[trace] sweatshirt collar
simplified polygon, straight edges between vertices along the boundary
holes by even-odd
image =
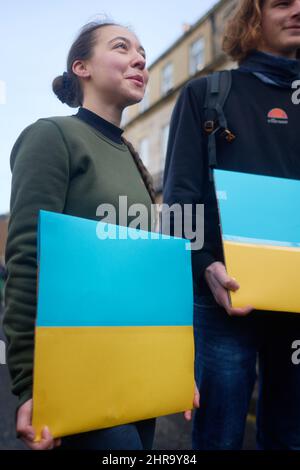
[[[75,117],[76,117],[90,125],[114,142],[118,144],[122,144],[123,142],[121,137],[124,131],[122,129],[101,117],[95,113],[85,108],[80,107]]]

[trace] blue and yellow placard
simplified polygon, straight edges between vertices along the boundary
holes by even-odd
[[[225,260],[229,275],[235,277],[240,285],[240,290],[230,294],[233,307],[242,307],[250,305],[257,309],[277,311],[300,312],[300,291],[299,287],[300,253],[300,181],[288,179],[220,170],[215,170],[214,174],[220,217]]]
[[[37,317],[35,335],[34,392],[33,424],[39,436],[43,426],[47,425],[55,438],[182,411],[192,407],[194,382],[193,373],[194,349],[193,343],[192,314],[193,295],[192,291],[191,252],[186,249],[187,240],[117,226],[41,210],[39,220],[39,273]]]

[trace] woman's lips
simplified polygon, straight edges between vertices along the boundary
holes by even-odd
[[[128,77],[128,79],[135,83],[137,86],[142,87],[144,86],[144,82],[142,78],[136,77],[132,76],[134,77]]]

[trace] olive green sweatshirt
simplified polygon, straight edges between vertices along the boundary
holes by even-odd
[[[11,156],[12,181],[11,210],[6,251],[6,260],[8,275],[5,291],[5,312],[3,326],[8,341],[7,360],[12,380],[12,390],[19,398],[19,406],[32,397],[34,337],[37,297],[37,218],[40,209],[62,213],[89,219],[100,220],[96,213],[97,207],[103,203],[110,203],[116,208],[117,224],[118,218],[119,196],[124,195],[128,196],[128,205],[139,203],[146,205],[150,213],[151,199],[128,147],[124,144],[119,144],[108,138],[94,127],[74,116],[40,119],[23,131],[14,145]],[[78,273],[74,273],[74,283],[81,274],[78,265]]]

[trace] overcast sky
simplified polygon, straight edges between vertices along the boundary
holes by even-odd
[[[149,1],[125,0],[49,0],[42,2],[38,0],[11,0],[2,2],[0,20],[0,52],[1,56],[0,77],[0,214],[9,211],[10,185],[11,177],[9,165],[9,157],[11,149],[17,137],[24,128],[41,117],[74,114],[74,110],[60,103],[51,90],[51,83],[54,77],[62,73],[65,69],[66,58],[69,48],[79,29],[87,22],[107,15],[117,22],[131,26],[139,37],[146,51],[148,66],[182,34],[182,24],[187,23],[194,23],[215,4],[218,0],[153,0]]]

